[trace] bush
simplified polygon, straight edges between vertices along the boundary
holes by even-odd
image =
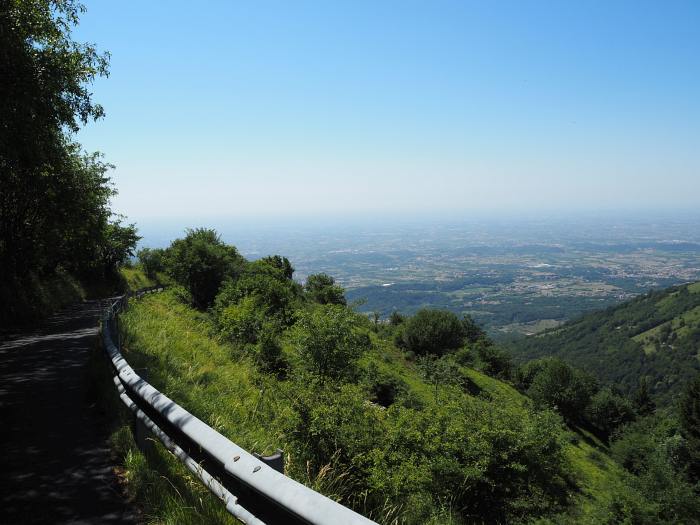
[[[571,367],[559,359],[553,358],[546,358],[532,369],[537,370],[526,393],[539,405],[554,408],[568,421],[581,421],[585,409],[598,389],[597,381],[587,373]]]
[[[472,352],[469,348],[462,348],[454,354],[455,361],[460,365],[463,366],[471,366],[474,361],[474,356]]]
[[[215,300],[214,307],[215,316],[218,317],[223,309],[240,301],[244,298],[253,298],[260,309],[262,309],[267,317],[273,317],[284,325],[290,324],[292,317],[293,303],[297,295],[297,285],[286,277],[283,271],[261,260],[246,264],[238,280],[229,280],[222,287]]]
[[[391,505],[406,523],[426,523],[440,505],[448,502],[461,516],[464,522],[495,523],[518,522],[525,517],[530,519],[557,508],[564,493],[562,445],[559,440],[560,419],[551,412],[533,413],[525,408],[506,407],[475,398],[467,402],[450,399],[421,411],[395,403],[383,411],[364,401],[363,391],[351,384],[315,383],[303,382],[289,386],[296,399],[286,423],[286,433],[301,465],[308,464],[313,475],[327,465],[343,477],[342,503],[367,511]]]
[[[345,305],[346,301],[343,288],[335,284],[334,278],[323,273],[309,275],[305,284],[305,289],[309,297],[314,301],[320,304],[330,304]]]
[[[214,230],[200,228],[187,231],[185,238],[175,240],[167,251],[165,259],[165,267],[168,274],[179,284],[185,287],[192,295],[194,305],[201,309],[206,309],[212,304],[224,279],[235,277],[239,274],[244,261],[235,248],[224,244]]]
[[[218,318],[218,322],[221,330],[224,336],[235,342],[243,344],[253,344],[258,341],[258,337],[265,321],[264,311],[259,306],[255,297],[245,297],[238,302],[223,309]]]
[[[511,358],[509,354],[486,341],[482,339],[475,344],[476,348],[481,370],[486,374],[496,378],[509,379],[511,374]]]
[[[265,372],[277,374],[279,376],[285,376],[288,367],[288,363],[284,358],[278,336],[274,327],[268,324],[263,327],[259,335],[256,355],[258,367]]]
[[[165,270],[165,250],[161,249],[157,249],[143,248],[137,252],[138,259],[144,272],[149,279],[157,279],[157,275]]]
[[[171,294],[181,303],[189,306],[193,306],[193,298],[190,292],[184,287],[179,285],[175,285],[168,289]]]
[[[372,402],[384,407],[388,407],[394,403],[398,397],[407,395],[407,387],[404,381],[394,374],[379,369],[373,361],[368,367],[364,380],[366,385]]]
[[[636,416],[635,410],[633,404],[628,399],[616,394],[609,388],[604,388],[594,395],[591,400],[586,412],[586,417],[590,423],[602,432],[605,438],[608,438],[614,430],[626,423],[633,421]]]
[[[314,372],[321,377],[340,378],[349,374],[354,370],[355,360],[371,345],[367,334],[359,331],[358,326],[360,322],[356,314],[343,306],[337,305],[324,305],[300,314],[299,319],[292,329],[292,339],[299,353],[302,366]]]
[[[448,311],[428,309],[422,309],[404,323],[401,330],[397,334],[397,343],[404,349],[420,354],[431,354],[440,355],[460,348],[464,341],[464,327],[456,315]]]

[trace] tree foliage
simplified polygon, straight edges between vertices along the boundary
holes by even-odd
[[[553,358],[546,358],[530,364],[522,374],[521,379],[528,395],[539,405],[554,408],[567,420],[573,422],[581,422],[584,412],[592,397],[598,391],[598,384],[595,378],[584,372],[571,367],[559,359]]]
[[[680,405],[679,416],[682,434],[687,443],[688,459],[688,468],[692,479],[697,482],[700,481],[700,374],[698,374],[686,387],[681,398]]]
[[[700,290],[689,284],[653,291],[616,306],[584,315],[565,324],[552,331],[533,337],[524,338],[510,344],[510,353],[524,361],[547,356],[556,356],[575,366],[590,371],[602,382],[615,384],[627,395],[633,395],[644,379],[648,396],[660,407],[671,406],[682,389],[700,370],[700,362],[697,358],[697,349],[700,344],[700,323],[692,320],[694,310],[700,306]],[[653,343],[652,348],[644,348]]]
[[[371,345],[367,334],[358,330],[360,322],[357,315],[342,305],[322,305],[322,306],[301,312],[298,320],[293,328],[292,339],[304,366],[322,378],[340,378],[349,376],[354,370],[355,361]]]
[[[591,399],[586,411],[586,419],[598,429],[606,439],[617,429],[628,422],[634,421],[637,415],[633,404],[630,400],[616,393],[611,388],[607,387],[597,392]]]
[[[455,314],[444,310],[422,309],[404,323],[396,336],[396,341],[398,345],[416,354],[429,354],[442,355],[460,348],[465,341],[465,332],[463,324]]]
[[[143,248],[137,252],[137,256],[143,270],[147,277],[154,279],[158,278],[158,274],[165,271],[165,250],[156,248],[153,249],[149,248]]]
[[[334,278],[323,273],[309,275],[305,284],[305,290],[308,296],[314,301],[320,304],[329,304],[346,305],[346,300],[344,294],[344,289],[340,286],[336,285]]]
[[[167,273],[178,283],[185,287],[191,294],[195,304],[198,308],[205,309],[211,306],[224,280],[238,275],[243,265],[243,260],[236,248],[225,244],[214,230],[202,228],[187,230],[185,238],[174,240],[166,252],[165,265]]]
[[[112,218],[109,201],[115,192],[106,174],[110,167],[99,154],[85,154],[73,136],[83,124],[103,116],[103,109],[92,100],[89,85],[98,77],[108,74],[108,55],[99,53],[94,46],[73,40],[71,32],[84,8],[74,0],[13,0],[3,2],[0,11],[0,176],[0,293],[5,301],[30,275],[49,276],[63,269],[89,279],[104,279],[130,255],[138,239],[133,226],[123,226]]]

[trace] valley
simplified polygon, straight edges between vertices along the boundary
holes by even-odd
[[[410,315],[422,307],[443,308],[474,317],[496,339],[505,339],[537,333],[587,312],[618,304],[643,292],[700,279],[700,217],[689,215],[672,217],[553,218],[409,221],[378,219],[337,225],[331,221],[324,225],[297,223],[269,225],[217,224],[224,239],[237,245],[245,257],[256,258],[273,253],[287,253],[296,270],[295,278],[301,280],[313,273],[323,272],[333,276],[346,288],[348,300],[364,313],[378,312],[385,319],[394,310]],[[154,244],[162,244],[183,230],[172,225],[155,232],[144,232],[146,240]]]

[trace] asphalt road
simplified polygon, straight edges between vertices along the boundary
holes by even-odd
[[[114,461],[110,456],[104,418],[91,395],[87,370],[88,355],[96,343],[100,303],[95,300],[69,308],[51,317],[35,329],[11,335],[0,343],[0,524],[134,524],[138,522],[137,515],[125,499],[114,472]]]

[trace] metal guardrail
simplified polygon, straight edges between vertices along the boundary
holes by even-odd
[[[161,291],[163,287],[152,287],[119,297],[105,311],[102,324],[103,344],[115,374],[114,382],[122,401],[134,413],[137,441],[146,430],[161,441],[206,487],[220,499],[227,511],[244,523],[254,525],[278,523],[297,523],[323,525],[371,525],[376,523],[282,474],[257,457],[243,449],[207,425],[159,391],[138,375],[122,356],[118,325],[120,313],[128,307],[129,298]]]

